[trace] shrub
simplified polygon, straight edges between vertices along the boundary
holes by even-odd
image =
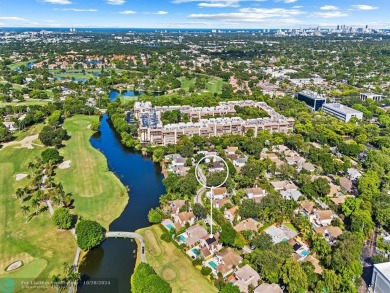
[[[202,275],[206,276],[210,274],[212,272],[211,268],[207,267],[202,267],[201,271]]]
[[[131,287],[133,293],[142,293],[146,292],[151,293],[168,293],[172,292],[170,285],[163,279],[157,275],[151,266],[145,263],[140,263],[135,269],[133,274],[131,277]]]
[[[166,233],[162,233],[164,234],[161,234],[160,239],[166,242],[171,242],[172,239],[170,234]]]
[[[73,217],[70,213],[68,209],[60,207],[54,211],[52,218],[53,223],[60,229],[70,229],[71,227]]]

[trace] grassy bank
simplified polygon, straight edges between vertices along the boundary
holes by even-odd
[[[68,132],[71,137],[66,143],[66,147],[60,150],[61,155],[67,160],[72,160],[70,169],[56,170],[56,181],[62,182],[65,191],[73,193],[76,208],[75,212],[87,219],[93,219],[99,222],[107,229],[109,224],[121,214],[128,202],[128,198],[126,189],[120,181],[108,168],[106,157],[99,151],[92,147],[89,140],[94,131],[87,129],[91,122],[98,120],[98,116],[86,116],[78,115],[65,120],[64,127]]]
[[[25,218],[21,211],[21,203],[12,196],[16,189],[27,185],[29,179],[26,178],[20,181],[15,181],[16,174],[23,173],[29,174],[28,163],[34,161],[45,148],[36,145],[34,149],[18,148],[10,146],[0,150],[0,277],[23,278],[33,279],[38,277],[43,280],[49,280],[55,274],[61,274],[61,265],[65,262],[72,263],[76,249],[76,241],[69,231],[60,231],[52,224],[48,210],[26,223]],[[121,214],[128,200],[126,189],[115,175],[108,170],[106,158],[98,151],[92,147],[89,141],[93,132],[86,127],[93,121],[99,120],[97,116],[76,116],[65,120],[64,127],[72,137],[60,151],[65,160],[72,160],[71,167],[65,170],[56,169],[55,181],[63,183],[65,192],[72,192],[75,200],[75,208],[72,212],[87,218],[97,220],[107,228],[110,223]],[[32,126],[27,132],[22,132],[17,135],[16,140],[20,140],[28,135],[37,134],[43,125]],[[4,270],[8,265],[19,260],[23,261],[23,266],[13,272],[7,273]],[[53,287],[46,290],[30,291],[28,292],[54,292]],[[30,213],[35,212],[32,208]]]
[[[157,274],[168,282],[172,288],[172,292],[178,293],[183,292],[217,292],[217,290],[192,264],[191,260],[185,255],[172,243],[167,243],[161,240],[160,237],[163,232],[162,228],[158,224],[150,227],[145,228],[135,231],[144,237],[146,248],[146,255],[148,263],[154,268]]]
[[[19,201],[12,196],[18,187],[23,187],[28,183],[28,179],[24,179],[20,181],[15,181],[15,175],[19,173],[29,173],[28,167],[28,163],[35,160],[45,148],[36,146],[33,150],[24,148],[18,149],[11,146],[0,150],[0,278],[5,276],[13,278],[34,278],[38,276],[43,279],[50,279],[53,274],[61,273],[61,265],[64,261],[71,263],[73,260],[76,244],[74,238],[69,231],[60,231],[52,224],[48,210],[45,212],[25,223],[25,218],[21,211],[21,205]],[[11,263],[19,260],[23,261],[24,266],[14,272],[8,273],[3,270]],[[45,292],[43,289],[35,292]],[[53,291],[51,288],[46,291]],[[33,208],[30,213],[34,212]]]

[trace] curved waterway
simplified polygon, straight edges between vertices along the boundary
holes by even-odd
[[[150,225],[147,218],[148,210],[159,205],[159,199],[160,195],[165,193],[165,188],[162,183],[161,167],[153,163],[151,159],[142,156],[140,152],[134,151],[125,147],[120,143],[120,139],[116,134],[107,121],[108,117],[104,115],[101,122],[100,133],[98,133],[91,138],[91,144],[105,155],[108,161],[109,169],[115,173],[125,186],[130,187],[129,196],[129,201],[125,209],[119,218],[112,222],[109,228],[110,231],[128,231],[132,232],[136,230]],[[96,286],[90,286],[86,285],[82,286],[80,292],[86,293],[125,292],[130,292],[130,278],[135,266],[136,254],[132,252],[137,249],[136,243],[129,240],[121,239],[107,239],[98,247],[89,252],[84,263],[80,266],[79,270],[81,274],[91,280],[110,280],[111,286],[102,285]]]

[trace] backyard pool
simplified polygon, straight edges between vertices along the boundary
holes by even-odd
[[[180,241],[185,242],[186,238],[182,233],[179,237]]]
[[[306,257],[308,255],[308,251],[306,250],[302,250],[300,253],[300,255]]]
[[[175,227],[171,224],[167,224],[166,226],[168,229],[169,230],[173,229]]]
[[[199,249],[195,248],[191,249],[192,253],[197,256],[201,254],[200,253]]]
[[[213,261],[211,261],[208,263],[210,267],[211,267],[215,270],[217,268],[217,264]]]

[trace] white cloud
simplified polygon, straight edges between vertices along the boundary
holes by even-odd
[[[150,14],[161,15],[165,15],[169,13],[166,11],[156,11],[158,12],[153,12]]]
[[[106,3],[112,5],[121,5],[125,4],[126,1],[124,0],[107,0]]]
[[[225,1],[227,2],[203,2],[198,4],[199,7],[218,8],[235,7],[239,7],[239,3],[237,2],[229,2]]]
[[[327,12],[316,12],[312,14],[313,17],[324,18],[336,18],[349,16],[347,15],[349,14],[338,11],[331,11]]]
[[[126,14],[127,15],[132,14],[136,14],[136,11],[130,10],[127,10],[119,12],[121,14]]]
[[[285,0],[282,2],[287,3],[294,3],[298,1],[299,0]]]
[[[5,16],[1,17],[0,15],[0,20],[5,21],[28,21],[24,18],[13,16]]]
[[[370,10],[374,10],[380,8],[378,7],[367,5],[352,5],[353,8],[357,10],[363,10],[365,11]]]
[[[238,12],[230,13],[203,14],[190,14],[187,18],[196,19],[202,19],[218,21],[234,23],[245,23],[266,22],[268,23],[273,21],[276,23],[288,23],[288,24],[301,22],[292,17],[306,13],[302,11],[297,9],[269,8],[271,9],[263,8],[243,8],[238,10]]]
[[[69,0],[41,0],[41,2],[49,3],[53,4],[66,5],[72,4],[73,3]]]
[[[85,9],[69,8],[65,8],[61,9],[53,9],[55,10],[62,11],[66,11],[81,12],[97,12],[97,9]]]
[[[330,11],[334,10],[332,11],[338,10],[338,7],[331,5],[325,5],[323,6],[319,9],[324,10]]]

